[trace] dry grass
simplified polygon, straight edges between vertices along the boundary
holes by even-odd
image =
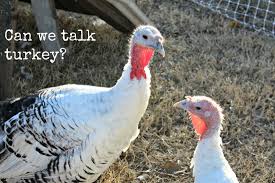
[[[141,134],[131,146],[127,153],[122,155],[120,160],[116,163],[102,176],[98,182],[103,183],[140,182],[136,177],[141,176],[146,180],[142,182],[152,183],[171,182],[178,183],[194,181],[189,167],[191,158],[197,142],[195,134],[192,129],[191,124],[184,112],[172,108],[172,104],[188,95],[206,95],[212,97],[223,106],[226,117],[222,134],[225,155],[242,183],[271,183],[275,178],[275,151],[274,147],[275,131],[275,99],[274,95],[275,79],[275,40],[243,29],[230,28],[230,22],[222,17],[211,13],[187,1],[177,0],[171,1],[149,0],[142,0],[137,3],[155,23],[166,38],[165,46],[167,55],[164,60],[156,57],[151,65],[152,75],[152,93],[149,106],[140,124]],[[104,86],[112,86],[120,76],[124,64],[127,58],[127,40],[129,36],[117,32],[107,25],[93,25],[93,20],[85,17],[70,18],[62,12],[59,14],[61,26],[70,32],[79,28],[92,30],[97,33],[97,43],[72,43],[68,45],[71,50],[68,59],[63,63],[52,63],[40,61],[17,62],[14,75],[15,87],[14,96],[24,95],[37,89],[69,83],[86,84]],[[18,24],[21,31],[36,31],[33,19],[28,11],[21,9]],[[18,70],[21,65],[26,66],[26,70],[33,75],[33,79],[24,79]],[[35,42],[32,46],[39,47],[39,43]]]

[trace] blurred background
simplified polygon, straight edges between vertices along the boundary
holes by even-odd
[[[275,149],[274,145],[275,133],[275,40],[272,33],[272,23],[269,31],[257,32],[253,27],[253,22],[247,27],[243,27],[243,22],[228,18],[195,3],[191,1],[181,0],[168,1],[160,0],[139,0],[130,13],[122,16],[127,19],[121,19],[117,22],[97,12],[97,16],[87,15],[60,10],[52,14],[56,21],[57,31],[63,29],[70,33],[79,29],[88,30],[96,33],[97,42],[70,42],[62,43],[68,50],[65,59],[52,64],[48,61],[13,61],[12,65],[6,63],[0,67],[0,81],[6,86],[2,99],[22,96],[43,88],[71,83],[104,86],[113,86],[121,75],[123,67],[127,61],[128,51],[128,42],[131,30],[138,24],[142,22],[151,22],[158,28],[165,38],[166,57],[163,59],[156,55],[150,65],[152,76],[152,93],[147,110],[140,124],[141,132],[128,151],[97,181],[103,183],[145,182],[150,183],[172,183],[193,182],[192,173],[190,162],[198,140],[192,128],[191,122],[184,111],[175,110],[171,105],[189,95],[204,95],[214,98],[224,109],[225,119],[222,133],[224,153],[231,166],[242,183],[273,183],[275,179]],[[35,20],[39,19],[34,13],[33,8],[28,3],[16,2],[11,15],[14,23],[6,26],[14,26],[18,32],[31,32],[34,38],[33,42],[17,42],[10,45],[16,51],[30,50],[32,48],[39,50],[56,48],[40,44],[35,35],[39,27]],[[136,19],[129,19],[131,13],[135,15]],[[113,17],[119,17],[119,12]],[[115,8],[123,11],[119,6]]]

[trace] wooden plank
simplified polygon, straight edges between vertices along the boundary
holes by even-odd
[[[153,23],[147,17],[138,7],[133,1],[129,0],[106,0],[115,7],[125,16],[136,26],[143,24],[148,24],[152,25]]]
[[[91,15],[96,15],[110,25],[122,32],[130,32],[135,28],[135,24],[134,24],[115,7],[112,4],[105,0],[80,0],[82,1],[69,0],[63,1],[65,0],[57,0],[58,4],[65,8],[62,9],[67,9],[67,10],[86,14]]]
[[[12,89],[11,85],[12,81],[11,76],[12,78],[12,61],[7,61],[5,56],[4,53],[5,50],[10,47],[10,46],[9,42],[5,39],[4,34],[5,36],[4,32],[8,29],[11,28],[11,10],[12,0],[6,0],[0,3],[0,20],[1,24],[0,29],[0,75],[0,100],[3,100],[7,98],[12,96]]]
[[[57,21],[57,17],[54,0],[31,0],[32,8],[33,13],[35,18],[38,29],[38,31],[42,33],[46,32],[48,33],[52,32],[55,33],[57,38],[56,41],[51,41],[47,39],[45,40],[47,41],[42,41],[42,46],[45,51],[59,51],[62,46],[62,41],[59,28]]]
[[[90,15],[96,15],[107,23],[115,28],[119,31],[128,33],[132,31],[136,27],[141,24],[153,24],[136,5],[135,3],[130,0],[55,0],[56,6],[59,9]],[[20,0],[23,1],[30,1],[28,0]]]

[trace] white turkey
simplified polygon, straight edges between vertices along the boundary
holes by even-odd
[[[193,167],[193,175],[195,179],[195,183],[238,183],[237,177],[231,168],[228,162],[225,158],[222,149],[222,140],[220,136],[221,126],[223,120],[223,116],[222,109],[215,101],[208,97],[202,96],[195,96],[191,97],[189,95],[186,99],[173,105],[176,107],[184,109],[188,112],[192,121],[193,126],[196,132],[200,137],[198,144],[195,150],[193,158],[191,163],[191,167]]]
[[[139,134],[138,124],[147,107],[150,94],[150,82],[151,76],[148,66],[153,56],[155,51],[164,56],[163,37],[157,29],[148,25],[137,27],[130,40],[129,57],[128,63],[125,66],[121,77],[114,86],[110,88],[80,85],[67,85],[40,90],[35,94],[11,101],[3,102],[0,107],[0,181],[11,183],[24,182],[93,182],[118,158],[122,151],[126,151],[130,144]]]

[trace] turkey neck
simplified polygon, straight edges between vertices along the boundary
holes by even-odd
[[[130,48],[129,55],[128,63],[124,66],[124,70],[121,77],[116,84],[112,89],[117,97],[118,101],[120,105],[119,110],[124,107],[125,110],[120,112],[126,113],[130,117],[137,117],[138,121],[134,118],[136,120],[130,120],[135,124],[136,128],[140,119],[144,113],[147,107],[150,95],[150,90],[151,76],[150,71],[148,65],[150,62],[154,53],[154,51],[150,48],[148,48],[135,44]],[[126,123],[129,125],[129,122]]]
[[[149,70],[148,65],[153,56],[154,52],[151,48],[147,48],[139,45],[133,45],[129,52],[129,58],[128,62],[125,66],[121,78],[117,81],[116,85],[112,89],[114,95],[114,99],[117,106],[114,113],[119,113],[121,117],[120,124],[120,133],[125,135],[124,139],[131,137],[135,134],[138,129],[138,125],[140,120],[145,112],[146,108],[147,108],[150,95],[150,89],[151,75]]]
[[[191,164],[192,167],[193,165],[193,174],[195,177],[209,169],[217,167],[222,165],[219,163],[223,162],[224,158],[224,157],[221,145],[222,145],[222,140],[220,136],[220,129],[214,129],[216,130],[212,132],[211,136],[206,136],[199,141],[195,150],[193,158]]]
[[[139,84],[145,82],[150,83],[151,76],[149,71],[148,66],[154,54],[154,50],[151,48],[145,47],[141,45],[135,43],[130,47],[128,63],[125,65],[124,70],[121,77],[118,81],[115,87],[116,88],[126,88],[135,84]]]

